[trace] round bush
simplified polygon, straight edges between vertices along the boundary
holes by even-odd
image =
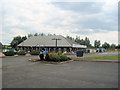
[[[45,59],[47,61],[51,60],[50,59],[49,54],[46,54]]]
[[[56,62],[61,61],[65,61],[70,60],[72,59],[64,55],[51,54],[50,55],[46,55],[46,60],[49,61],[54,61]],[[48,57],[49,57],[49,58],[48,59]]]
[[[64,55],[60,55],[60,60],[63,61],[67,61],[68,59],[68,57]]]
[[[31,51],[30,54],[33,55],[39,55],[39,51]]]
[[[6,56],[14,56],[15,55],[14,51],[8,51],[4,53]]]
[[[26,55],[25,50],[22,50],[18,52],[18,55],[25,55],[25,53]]]

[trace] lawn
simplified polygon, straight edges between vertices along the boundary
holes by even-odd
[[[105,52],[118,52],[120,50],[116,51],[112,50],[109,50]]]
[[[120,55],[119,57],[117,56],[107,56],[105,57],[78,57],[76,58],[87,59],[95,59],[108,60],[119,60],[120,59]]]

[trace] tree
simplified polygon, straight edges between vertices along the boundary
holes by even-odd
[[[116,45],[115,44],[111,44],[110,47],[111,49],[115,49],[116,47]]]
[[[80,42],[81,45],[85,45],[85,40],[81,39]]]
[[[22,37],[22,41],[26,40],[27,38],[28,37],[24,36]]]
[[[67,35],[66,38],[71,39],[69,40],[74,40],[72,37]]]
[[[38,33],[35,33],[34,36],[38,36]]]
[[[116,49],[120,49],[120,45],[119,43],[116,47]]]
[[[28,34],[28,38],[32,37],[34,35],[32,34]]]
[[[49,33],[48,36],[52,36],[53,35]]]
[[[91,46],[89,38],[85,37],[85,41],[84,41],[86,46],[88,47],[92,47]]]
[[[76,36],[75,41],[76,42],[80,44],[80,36]]]
[[[94,42],[94,46],[95,48],[99,48],[101,44],[99,39],[98,42],[96,39]]]
[[[45,35],[44,33],[42,33],[38,35],[42,36],[46,36]]]
[[[16,38],[15,36],[11,42],[11,46],[12,48],[16,48],[18,44],[19,44],[28,38],[26,36],[20,37],[22,36],[16,36]]]
[[[106,49],[110,48],[110,44],[106,42],[103,44],[102,43],[102,47]]]

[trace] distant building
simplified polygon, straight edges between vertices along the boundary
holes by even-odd
[[[0,41],[0,49],[2,49],[2,43]]]
[[[88,48],[84,45],[82,45],[78,44],[72,40],[71,40],[60,35],[55,35],[51,36],[34,36],[29,38],[23,42],[18,45],[19,48],[23,50],[43,50],[43,49],[48,51],[51,52],[55,52],[56,48],[56,40],[51,40],[54,39],[61,39],[57,41],[57,45],[58,49],[56,50],[60,51],[64,52],[62,51],[72,52],[73,51],[74,52],[78,50],[84,49]]]

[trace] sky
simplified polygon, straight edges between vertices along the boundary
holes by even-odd
[[[100,1],[96,0],[87,0],[83,2],[82,0],[69,0],[71,1],[66,0],[62,1],[58,0],[43,0],[45,1],[37,0],[1,0],[0,11],[0,37],[0,41],[4,44],[8,44],[12,41],[13,37],[20,35],[20,36],[24,36],[29,34],[30,33],[43,33],[48,34],[48,33],[66,36],[67,35],[71,36],[75,38],[77,34],[82,39],[86,38],[87,36],[90,40],[92,45],[94,44],[94,40],[100,40],[102,45],[105,42],[117,44],[118,42],[118,0],[104,0]]]

